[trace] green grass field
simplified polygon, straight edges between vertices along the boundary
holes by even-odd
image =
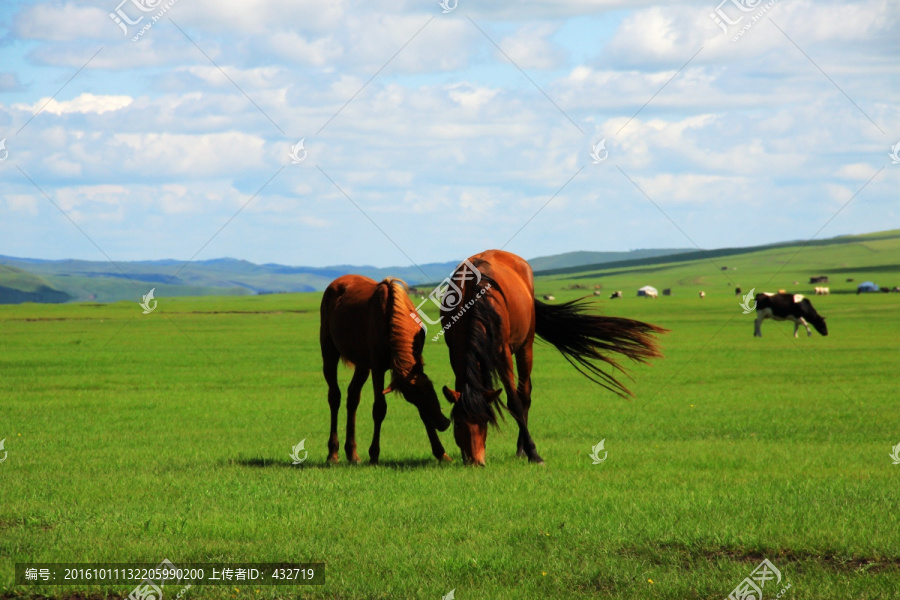
[[[636,400],[622,400],[580,376],[551,346],[536,344],[531,432],[547,465],[535,466],[514,457],[516,433],[512,420],[489,434],[486,469],[463,467],[450,430],[440,435],[455,462],[441,467],[432,457],[417,411],[397,396],[390,397],[382,437],[382,466],[326,465],[329,414],[317,343],[319,294],[169,299],[158,295],[159,309],[144,316],[137,303],[1,306],[0,431],[8,457],[0,466],[0,598],[125,596],[133,586],[15,587],[14,563],[41,562],[326,562],[326,584],[320,587],[212,586],[191,588],[184,598],[439,599],[454,589],[456,599],[607,598],[723,599],[766,557],[781,571],[783,580],[765,587],[764,597],[798,599],[879,599],[900,597],[900,469],[888,455],[900,439],[897,387],[900,294],[848,294],[860,280],[873,278],[881,285],[900,283],[897,237],[831,247],[788,249],[709,261],[539,279],[536,291],[564,300],[585,294],[568,286],[603,284],[602,311],[665,326],[664,359],[631,369]],[[754,315],[743,315],[732,288],[812,292],[807,278],[820,272],[832,275],[832,296],[811,298],[828,320],[830,336],[793,339],[791,323],[764,322],[762,339],[752,337]],[[426,343],[427,371],[438,386],[453,382],[445,344]],[[371,437],[371,386],[366,384],[358,419],[360,453],[364,459]],[[633,290],[643,284],[673,288],[673,297],[635,299]],[[305,463],[291,466],[290,449],[304,438],[310,455]],[[608,459],[595,466],[587,454],[603,439]],[[624,300],[605,300],[615,288],[627,292]]]

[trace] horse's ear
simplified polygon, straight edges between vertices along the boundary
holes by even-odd
[[[443,393],[445,397],[450,403],[454,404],[458,401],[461,396],[462,395],[458,392],[449,388],[445,385],[442,389]]]
[[[497,389],[487,393],[485,396],[488,401],[492,401],[498,398],[502,392],[502,390],[501,389]]]

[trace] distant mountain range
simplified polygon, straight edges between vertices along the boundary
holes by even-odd
[[[73,260],[48,260],[0,256],[0,303],[89,301],[108,302],[136,299],[155,286],[157,296],[242,295],[293,292],[321,291],[334,279],[346,273],[357,273],[379,280],[389,276],[400,277],[413,286],[441,281],[451,273],[460,261],[382,268],[368,266],[340,265],[325,267],[288,266],[270,263],[259,265],[243,260],[224,258],[187,263],[171,259],[151,261],[118,262]],[[529,260],[535,271],[566,268],[659,257],[686,252],[682,249],[647,249],[624,252],[573,252]]]
[[[386,268],[346,265],[310,267],[269,264],[258,265],[247,261],[227,258],[186,263],[176,260],[122,262],[70,260],[46,260],[0,256],[0,304],[31,302],[58,303],[76,301],[110,302],[124,300],[136,301],[154,287],[158,296],[247,295],[292,292],[321,291],[335,278],[348,273],[357,273],[379,280],[387,276],[400,277],[412,285],[429,288],[448,276],[457,265],[458,261]],[[747,247],[710,249],[646,249],[623,252],[575,252],[529,259],[536,274],[547,281],[558,279],[592,279],[638,273],[659,272],[676,265],[702,261],[706,270],[712,260],[723,270],[736,268],[734,262],[746,263],[747,255],[758,253],[756,260],[766,262],[783,250],[795,248],[794,255],[817,247],[819,264],[813,274],[838,273],[893,275],[900,269],[895,248],[900,242],[900,230],[805,241],[793,241]],[[867,267],[846,267],[838,257],[861,249],[870,254],[878,244],[886,245],[883,262]]]

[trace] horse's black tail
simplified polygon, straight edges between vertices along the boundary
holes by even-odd
[[[551,305],[535,300],[536,334],[556,347],[577,370],[596,383],[622,396],[633,395],[614,375],[601,369],[597,362],[606,363],[627,375],[622,366],[608,353],[617,353],[635,361],[645,363],[650,359],[662,356],[652,334],[666,333],[666,329],[631,319],[587,314],[591,304],[583,298],[564,303]]]

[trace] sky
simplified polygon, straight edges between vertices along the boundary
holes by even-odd
[[[900,3],[893,1],[742,0],[670,2],[611,0],[438,1],[164,0],[2,1],[0,13],[0,255],[50,259],[126,260],[238,258],[260,263],[320,266],[343,264],[386,266],[460,260],[487,248],[504,248],[527,258],[580,250],[617,251],[641,248],[718,248],[900,229]]]

